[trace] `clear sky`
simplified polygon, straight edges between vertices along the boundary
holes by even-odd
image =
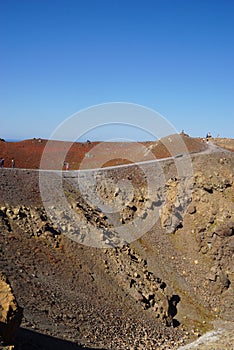
[[[37,137],[48,138],[56,127],[71,115],[83,108],[102,103],[120,101],[135,103],[154,109],[170,121],[178,131],[184,130],[192,136],[204,136],[208,130],[215,136],[234,137],[234,0],[0,0],[0,137],[17,139]]]

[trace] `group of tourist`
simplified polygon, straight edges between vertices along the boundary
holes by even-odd
[[[4,168],[4,162],[5,162],[4,158],[0,157],[0,168]],[[13,157],[11,160],[11,168],[15,168],[15,161]]]

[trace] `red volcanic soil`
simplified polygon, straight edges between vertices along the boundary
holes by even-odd
[[[42,139],[32,139],[19,142],[8,142],[0,141],[0,157],[5,158],[4,167],[11,167],[11,159],[14,158],[16,168],[35,169],[43,168],[46,169],[65,169],[64,162],[69,163],[69,170],[94,168],[108,166],[165,158],[181,154],[199,152],[206,148],[206,143],[200,140],[181,135],[173,135],[154,142],[153,141],[140,143],[134,142],[88,142],[80,143],[76,142],[50,141]],[[43,154],[43,163],[40,162]]]

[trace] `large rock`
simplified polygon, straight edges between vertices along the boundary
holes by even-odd
[[[215,232],[218,236],[223,237],[228,237],[233,235],[234,231],[234,222],[229,222],[221,224],[216,227]]]
[[[13,340],[20,325],[22,319],[23,311],[18,305],[14,296],[10,285],[6,277],[0,273],[0,340],[6,343],[10,344]]]

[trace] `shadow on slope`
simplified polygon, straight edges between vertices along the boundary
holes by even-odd
[[[60,350],[96,350],[106,350],[102,348],[92,348],[80,346],[72,342],[61,339],[46,335],[33,331],[22,328],[20,328],[17,334],[16,341],[15,350],[55,350],[53,349]]]

